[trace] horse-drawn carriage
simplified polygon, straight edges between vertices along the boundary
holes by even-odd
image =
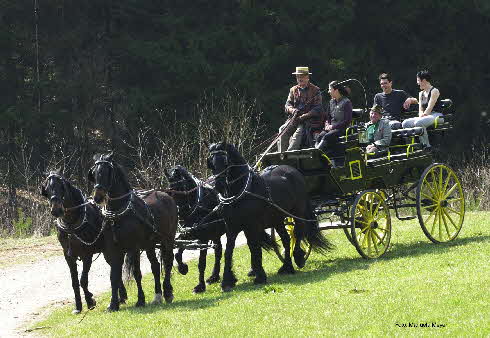
[[[345,148],[344,166],[338,167],[334,166],[331,159],[320,150],[314,148],[265,154],[260,163],[263,168],[273,165],[289,165],[299,170],[305,177],[309,194],[314,204],[316,216],[321,220],[325,215],[336,216],[339,221],[336,225],[321,226],[321,229],[343,229],[347,237],[363,258],[377,258],[384,254],[389,247],[391,235],[391,216],[390,209],[394,210],[396,217],[401,220],[417,218],[424,233],[433,243],[446,242],[455,239],[461,230],[465,211],[464,196],[461,184],[455,172],[447,165],[434,162],[433,153],[423,149],[418,137],[425,131],[421,128],[392,130],[392,142],[389,148],[381,152],[370,154],[363,150],[363,129],[361,124],[349,127],[341,141]],[[443,100],[445,111],[444,119],[427,130],[434,142],[452,128],[452,116],[446,112],[451,105],[451,100]],[[402,210],[414,212],[408,216],[402,216]]]

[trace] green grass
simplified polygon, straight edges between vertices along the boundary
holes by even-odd
[[[104,311],[109,301],[108,293],[97,298],[99,306],[84,317],[70,315],[71,307],[58,308],[45,321],[34,324],[45,328],[37,332],[52,336],[261,336],[335,335],[346,336],[401,336],[466,335],[488,336],[490,332],[490,308],[488,304],[490,279],[490,213],[468,213],[459,237],[453,243],[436,245],[426,239],[416,221],[394,223],[392,242],[393,246],[382,259],[368,261],[360,258],[341,231],[330,231],[329,236],[337,247],[328,257],[312,254],[305,268],[292,276],[279,276],[276,272],[280,265],[273,254],[265,253],[264,258],[269,284],[256,287],[246,275],[249,267],[249,253],[245,247],[236,251],[234,268],[239,279],[237,287],[231,293],[222,293],[218,285],[209,286],[205,295],[193,295],[191,291],[197,280],[196,262],[192,262],[188,276],[173,274],[175,297],[174,304],[134,308],[136,293],[134,285],[129,290],[130,304],[123,306],[119,313],[108,313]],[[144,278],[147,301],[153,298],[152,279],[148,275]],[[446,327],[420,327],[421,323],[441,325]],[[419,327],[398,327],[412,323]]]

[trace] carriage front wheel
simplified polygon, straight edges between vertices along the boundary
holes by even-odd
[[[284,247],[282,246],[282,242],[279,236],[276,232],[274,228],[271,228],[271,234],[272,240],[276,242],[277,246],[274,247],[274,250],[277,256],[283,264],[285,261],[285,257]],[[291,241],[291,249],[290,254],[293,258],[293,251],[297,240],[294,231],[294,225],[295,227],[294,219],[289,217],[285,219],[285,225]],[[312,249],[310,245],[304,241],[301,241],[300,245],[302,250],[305,252],[304,261],[308,259]]]
[[[444,164],[434,163],[425,169],[421,176],[416,192],[417,214],[421,228],[427,237],[434,243],[447,242],[456,238],[461,230],[464,218],[465,210],[465,204],[463,191],[460,181],[454,171]]]
[[[382,194],[375,190],[365,190],[358,194],[351,209],[351,235],[352,241],[358,252],[363,258],[377,258],[384,254],[389,247],[391,236],[391,218],[389,209]]]

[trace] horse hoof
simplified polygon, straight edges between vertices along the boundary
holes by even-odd
[[[93,310],[96,306],[96,302],[92,297],[91,300],[90,298],[88,302],[87,300],[87,306],[89,310]]]
[[[81,313],[81,310],[75,309],[72,311],[72,314],[76,315]]]
[[[162,304],[162,294],[155,294],[154,299],[152,303],[153,305],[157,305]]]
[[[206,288],[206,287],[207,286],[203,285],[200,284],[195,287],[194,286],[193,293],[195,293],[196,294],[205,292]]]
[[[299,268],[303,268],[305,265],[306,261],[305,256],[305,252],[301,250],[300,252],[296,253],[293,254],[295,263],[298,267]]]
[[[119,311],[119,305],[115,305],[111,304],[107,307],[107,312],[114,312]]]
[[[206,281],[207,284],[211,284],[216,283],[220,281],[220,276],[218,275],[213,275],[209,277]]]
[[[188,273],[188,265],[186,264],[182,264],[178,266],[178,270],[180,274],[185,275]]]
[[[256,275],[254,270],[252,269],[251,268],[247,274],[248,277],[255,277]]]
[[[126,304],[127,298],[120,298],[119,303],[122,304]]]
[[[256,277],[254,280],[254,284],[257,285],[262,284],[266,284],[267,280],[267,278],[265,277],[260,277],[262,278]]]
[[[142,301],[137,301],[137,304],[136,302],[135,307],[143,307],[147,304],[146,303],[143,299]]]
[[[294,267],[290,266],[283,265],[278,271],[278,274],[294,274],[295,272]]]
[[[222,284],[222,292],[228,292],[232,291],[233,287],[229,285],[228,285],[223,286]]]
[[[174,295],[172,293],[171,295],[165,296],[165,300],[167,304],[171,304],[172,303],[174,299]]]

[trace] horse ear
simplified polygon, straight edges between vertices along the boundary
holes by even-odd
[[[94,175],[93,170],[93,168],[92,168],[88,171],[87,178],[89,182],[95,183]]]

